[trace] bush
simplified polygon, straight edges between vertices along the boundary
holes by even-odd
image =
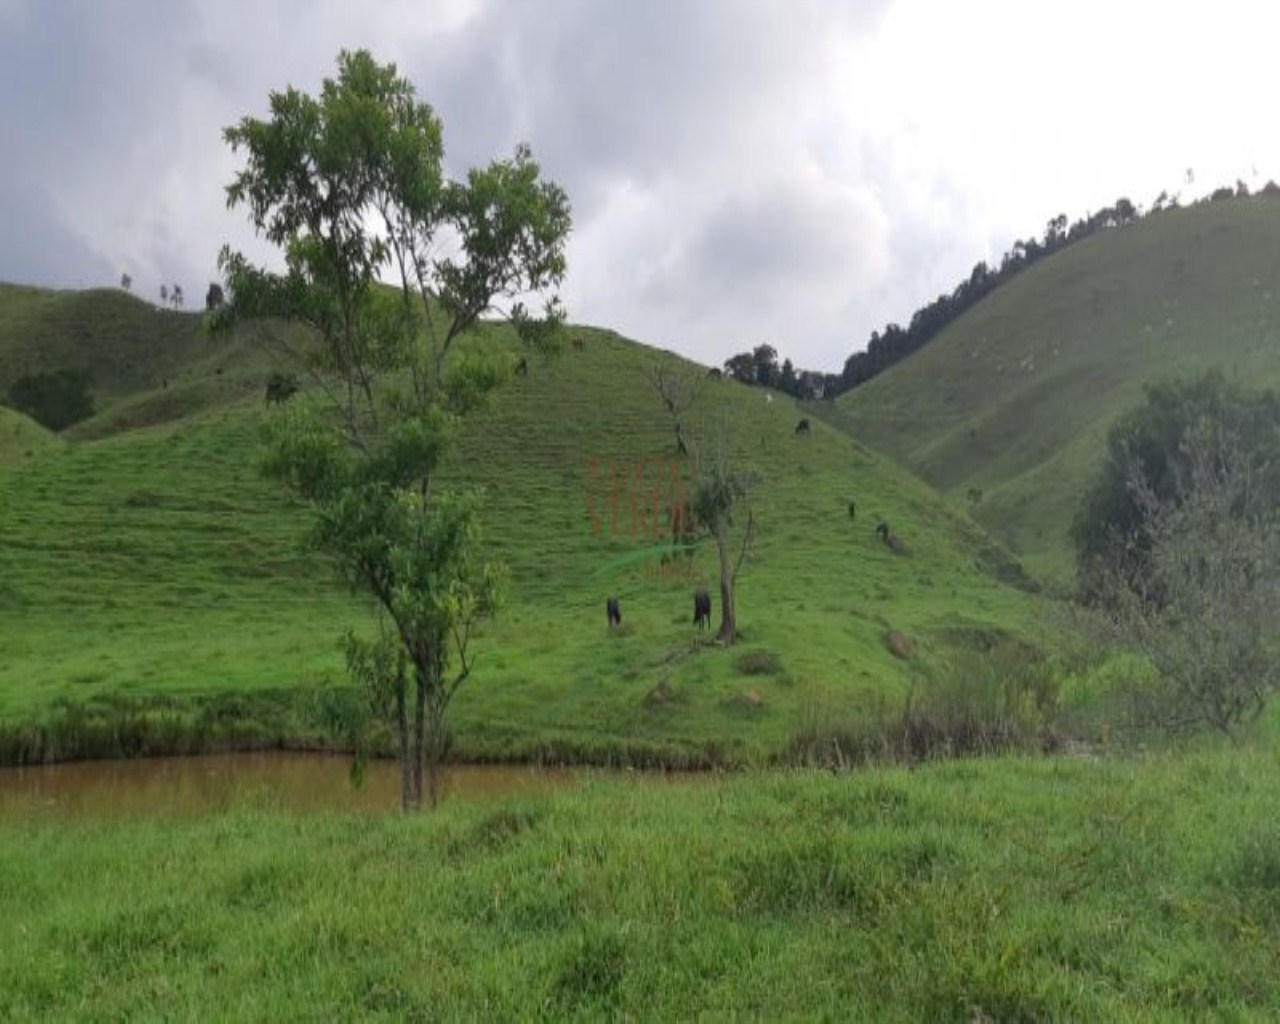
[[[1220,425],[1203,422],[1190,430],[1179,457],[1186,463],[1167,498],[1136,477],[1130,487],[1143,516],[1145,549],[1142,571],[1123,565],[1101,574],[1097,581],[1101,617],[1113,637],[1140,654],[1156,673],[1155,701],[1147,701],[1157,723],[1174,730],[1208,724],[1228,734],[1261,713],[1269,696],[1280,687],[1280,662],[1275,648],[1280,629],[1280,517],[1269,489],[1258,485],[1253,456],[1240,445],[1237,435]]]
[[[1032,647],[1011,641],[987,651],[962,651],[939,665],[919,664],[904,708],[899,712],[883,707],[852,724],[837,720],[815,707],[789,743],[788,761],[842,768],[874,761],[916,762],[941,758],[979,756],[1014,750],[1043,751],[1059,748],[1060,668]]]
[[[1139,587],[1150,578],[1152,541],[1149,522],[1154,503],[1139,501],[1137,486],[1148,493],[1157,504],[1176,505],[1186,493],[1185,477],[1191,470],[1187,442],[1193,431],[1209,426],[1233,437],[1253,471],[1253,483],[1260,493],[1280,497],[1280,447],[1277,443],[1277,429],[1280,425],[1280,397],[1271,392],[1249,394],[1226,382],[1220,373],[1211,372],[1199,378],[1148,386],[1144,403],[1116,422],[1108,433],[1107,458],[1096,480],[1083,496],[1073,527],[1081,596],[1090,603],[1100,599],[1106,576],[1121,574]]]
[[[93,415],[94,403],[89,391],[90,374],[84,370],[62,369],[56,371],[22,377],[13,384],[8,395],[8,404],[14,409],[27,415],[48,429],[59,431]]]

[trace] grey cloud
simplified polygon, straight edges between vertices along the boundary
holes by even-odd
[[[367,0],[264,0],[234,7],[209,0],[0,0],[0,123],[6,127],[6,159],[0,162],[0,276],[51,283],[112,283],[127,269],[145,295],[179,279],[190,295],[203,285],[222,241],[265,255],[240,211],[226,212],[223,189],[238,165],[221,140],[221,129],[245,115],[265,115],[268,92],[291,84],[312,92],[332,70],[338,49],[368,46],[380,60],[394,60],[444,119],[447,162],[453,173],[510,153],[514,143],[528,141],[546,172],[569,191],[575,218],[566,291],[572,316],[716,363],[748,343],[770,340],[802,366],[834,370],[886,320],[904,320],[984,258],[1043,191],[1003,195],[1028,175],[1006,168],[996,184],[978,146],[962,174],[934,136],[898,121],[893,77],[878,73],[866,88],[848,88],[860,41],[877,38],[890,8],[920,17],[922,8],[894,0],[538,0]],[[1064,204],[1059,200],[1013,228],[1023,236]],[[975,132],[1003,130],[970,104]]]
[[[60,287],[91,287],[111,283],[112,267],[97,254],[36,188],[0,191],[0,223],[5,241],[0,244],[0,281]]]

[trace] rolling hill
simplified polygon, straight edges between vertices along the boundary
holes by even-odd
[[[1033,572],[1060,586],[1069,586],[1075,564],[1067,533],[1082,489],[1096,470],[1109,424],[1142,399],[1144,383],[1220,368],[1231,379],[1251,386],[1280,384],[1280,201],[1257,196],[1165,211],[1077,243],[1027,269],[975,306],[914,355],[827,407],[827,416],[857,440],[904,464],[957,503],[973,505],[973,515],[1009,545]]]
[[[557,756],[598,760],[730,761],[775,755],[806,721],[857,720],[899,702],[913,671],[885,645],[889,629],[909,635],[924,662],[1011,635],[1033,636],[1039,607],[1011,558],[970,519],[881,456],[818,423],[809,437],[795,435],[796,409],[729,382],[711,380],[686,429],[725,431],[760,478],[755,505],[758,540],[738,589],[743,644],[728,650],[700,644],[691,623],[691,591],[714,580],[714,560],[701,550],[685,577],[661,576],[647,549],[654,478],[669,471],[675,453],[670,425],[643,372],[656,361],[703,370],[604,330],[576,327],[584,348],[537,360],[470,421],[447,474],[453,483],[484,487],[486,541],[511,569],[507,607],[479,638],[477,667],[451,712],[455,754],[490,758]],[[135,700],[156,711],[212,697],[319,702],[345,680],[337,639],[346,628],[370,629],[371,618],[356,599],[335,587],[326,564],[303,550],[306,514],[257,470],[264,409],[261,381],[274,358],[255,334],[213,342],[200,332],[196,315],[156,311],[125,294],[0,291],[0,383],[31,367],[88,366],[102,387],[97,415],[0,463],[0,499],[6,543],[0,550],[0,722],[38,721],[54,708]],[[909,544],[909,555],[893,554],[875,535],[881,517]],[[625,628],[605,630],[604,597],[621,596]],[[492,327],[486,341],[515,349],[508,335]]]

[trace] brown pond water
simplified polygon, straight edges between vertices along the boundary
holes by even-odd
[[[216,813],[238,806],[261,806],[306,813],[323,811],[387,813],[399,810],[399,767],[397,761],[371,761],[360,789],[350,785],[350,757],[278,752],[73,763],[0,769],[0,821],[34,817],[107,818],[177,815],[190,816]],[[571,771],[506,765],[498,766],[449,766],[442,772],[441,801],[490,799],[512,795],[544,793],[571,783],[579,774]]]

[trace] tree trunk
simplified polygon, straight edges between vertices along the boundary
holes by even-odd
[[[406,702],[406,682],[403,671],[397,678],[396,699],[396,719],[400,756],[401,778],[402,810],[407,811],[412,807],[412,785],[410,764],[410,744]]]
[[[444,718],[443,708],[435,705],[439,702],[433,701],[428,736],[427,773],[429,806],[433,809],[438,805],[438,794],[439,767],[442,757]]]
[[[425,666],[418,665],[415,672],[416,685],[413,730],[412,775],[412,791],[413,801],[412,806],[416,809],[421,807],[422,802],[423,784],[425,716],[428,680]]]
[[[727,645],[732,645],[736,638],[736,615],[734,603],[734,582],[727,537],[723,530],[716,533],[716,539],[720,570],[721,619],[716,640]]]

